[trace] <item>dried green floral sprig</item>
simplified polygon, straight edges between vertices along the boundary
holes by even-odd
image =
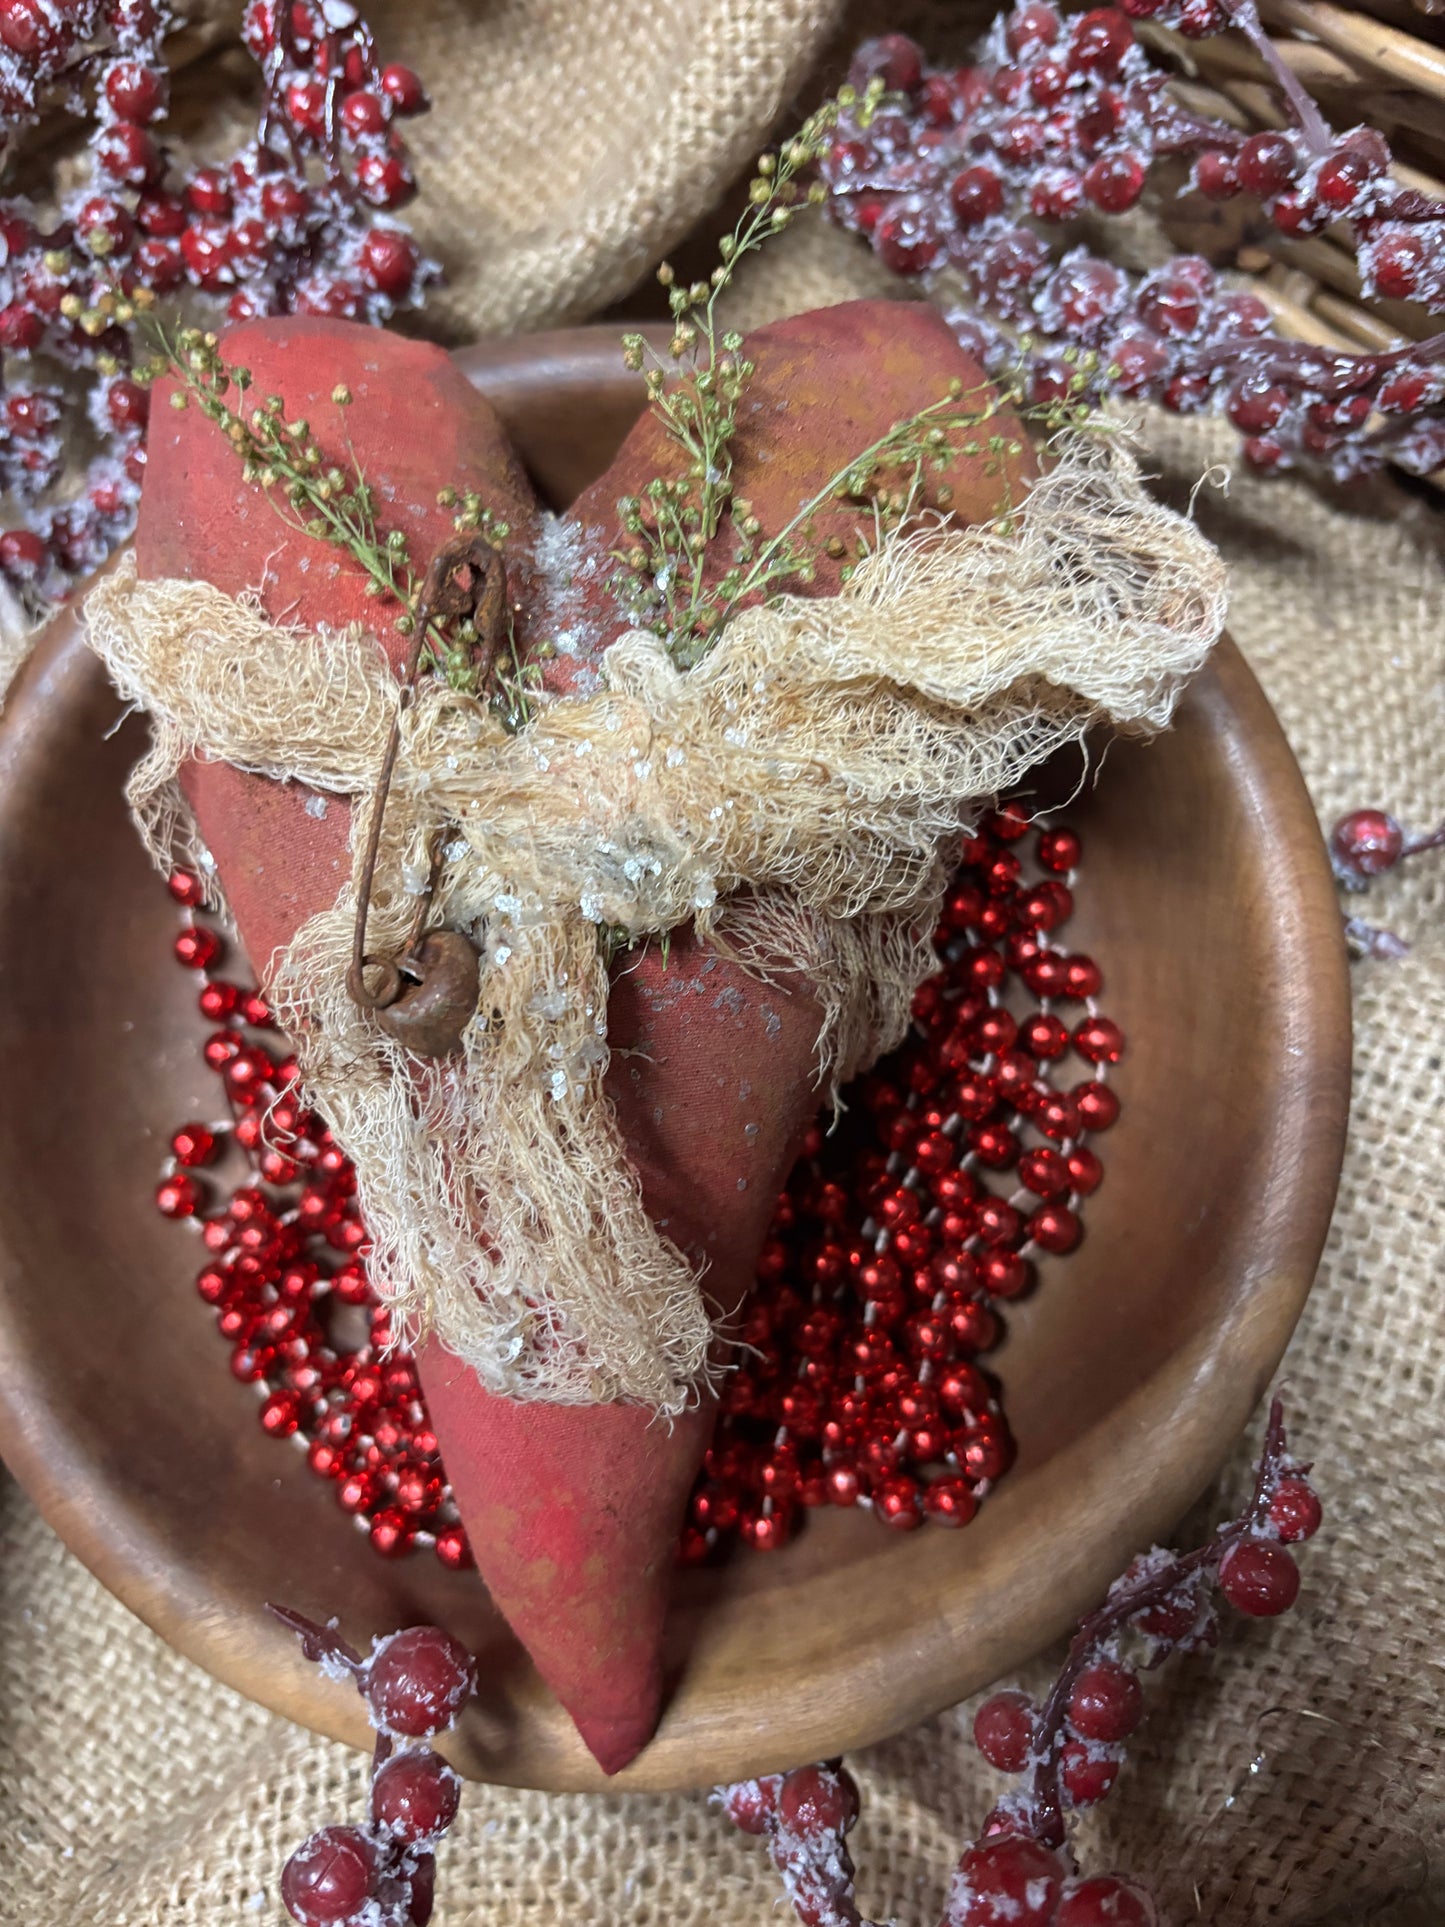
[[[1062,397],[1041,406],[1025,404],[1022,376],[1028,350],[1021,346],[1018,378],[1006,374],[968,390],[955,378],[944,396],[896,425],[849,461],[777,533],[765,533],[748,500],[734,493],[733,445],[743,393],[755,368],[738,333],[718,333],[717,305],[743,260],[825,195],[802,178],[828,151],[842,110],[865,127],[884,96],[877,79],[861,97],[849,86],[819,108],[776,154],[763,155],[749,190],[747,211],[720,244],[721,261],[708,280],[683,288],[666,262],[657,277],[668,290],[674,330],[666,362],[639,333],[623,336],[624,363],[643,376],[653,414],[688,461],[683,478],[657,477],[618,504],[625,540],[614,552],[613,594],[633,621],[661,632],[678,667],[690,668],[705,655],[742,602],[813,581],[820,553],[841,560],[848,548],[836,533],[821,541],[814,517],[832,503],[852,504],[859,516],[857,550],[839,573],[847,581],[857,557],[908,520],[923,505],[928,472],[943,472],[958,457],[983,458],[988,474],[1003,474],[1021,444],[986,426],[1007,407],[1049,432],[1090,420],[1084,397],[1097,357],[1080,356]],[[708,580],[725,522],[731,525],[727,567]],[[952,491],[946,483],[933,490],[932,503],[946,510]],[[1010,527],[1013,506],[1005,501],[998,527]]]
[[[690,640],[708,636],[717,628],[717,592],[704,584],[707,552],[730,508],[739,529],[750,519],[733,505],[731,445],[737,428],[739,401],[755,365],[744,356],[742,335],[718,330],[717,305],[744,260],[790,224],[802,208],[825,198],[820,182],[805,187],[800,177],[826,152],[838,120],[840,99],[826,101],[776,154],[763,155],[750,187],[747,211],[720,245],[721,261],[708,280],[683,287],[665,262],[657,275],[668,291],[674,330],[666,365],[639,333],[623,338],[624,363],[643,375],[653,411],[690,462],[686,482],[653,481],[645,492],[653,526],[649,532],[641,500],[623,502],[624,529],[641,541],[657,555],[647,616],[660,619],[680,661]],[[639,615],[636,553],[630,549],[618,557],[624,565],[614,583],[624,604]],[[872,108],[849,90],[847,104],[868,115]]]
[[[1005,375],[967,390],[956,377],[939,399],[899,422],[835,472],[780,530],[765,532],[749,501],[735,493],[733,449],[745,387],[755,370],[739,333],[719,331],[718,304],[743,261],[825,194],[820,184],[805,178],[829,148],[842,111],[865,127],[885,95],[876,79],[861,97],[847,86],[816,110],[778,151],[760,158],[743,217],[720,245],[720,262],[707,281],[683,287],[665,262],[657,274],[668,291],[674,330],[665,362],[639,333],[622,338],[625,364],[643,375],[651,409],[688,464],[682,478],[659,477],[619,503],[624,538],[610,586],[623,613],[662,634],[676,663],[686,670],[702,659],[741,603],[814,580],[821,555],[840,562],[845,582],[859,559],[928,503],[946,511],[952,496],[947,482],[926,485],[960,457],[983,461],[988,474],[1003,475],[1022,445],[989,425],[1007,408],[1050,431],[1091,421],[1084,398],[1096,358],[1081,354],[1062,396],[1042,406],[1025,405],[1021,379]],[[156,330],[161,354],[144,373],[174,372],[179,382],[173,406],[198,405],[236,447],[246,479],[266,491],[288,524],[308,537],[342,548],[367,571],[369,596],[397,605],[395,629],[412,634],[421,582],[404,531],[380,529],[374,496],[352,455],[350,472],[326,458],[306,419],[289,420],[283,398],[273,394],[247,407],[252,375],[223,361],[216,335],[190,328],[171,338]],[[519,657],[508,605],[507,659],[492,668],[493,704],[510,730],[530,720],[550,646],[544,642],[524,664]],[[480,693],[475,627],[430,621],[426,665],[461,693]],[[442,488],[437,503],[453,510],[456,530],[476,530],[500,552],[510,532],[474,493]],[[838,503],[857,511],[854,547],[835,532],[821,538],[815,518]],[[1014,511],[1006,499],[996,525],[1007,531]],[[343,411],[352,397],[339,385],[330,400]],[[719,539],[728,542],[725,567],[717,570]]]
[[[345,550],[368,573],[367,596],[396,607],[392,625],[401,635],[412,635],[422,578],[404,530],[380,528],[374,493],[351,454],[349,472],[325,457],[310,421],[289,418],[283,397],[272,393],[246,406],[253,383],[251,371],[224,361],[216,334],[187,327],[172,337],[157,328],[158,355],[145,371],[148,379],[170,371],[180,384],[170,395],[173,408],[195,406],[222,431],[241,459],[244,480],[264,490],[288,526],[311,538]],[[479,695],[478,634],[470,620],[452,624],[433,619],[428,626],[427,666],[461,694]],[[529,719],[540,672],[519,658],[508,611],[509,661],[493,667],[494,705],[508,729],[518,729]],[[494,517],[475,491],[445,487],[437,493],[437,504],[453,510],[456,531],[477,531],[490,546],[500,552],[510,532],[508,524]],[[339,384],[329,399],[342,414],[352,403],[351,391]]]
[[[741,603],[788,584],[805,586],[814,579],[819,552],[839,559],[849,552],[836,534],[820,544],[815,516],[832,503],[852,504],[859,516],[857,557],[902,526],[924,505],[928,472],[943,473],[958,457],[983,459],[986,474],[1006,477],[1008,459],[1023,452],[1017,439],[986,427],[1007,408],[1048,433],[1095,423],[1082,399],[1095,358],[1083,355],[1065,396],[1045,405],[1026,404],[1019,383],[1006,375],[969,389],[955,376],[943,397],[902,420],[836,471],[778,532],[767,537],[746,498],[730,497],[727,505],[734,532],[730,565],[713,583],[700,586],[686,612],[677,611],[672,592],[686,565],[698,557],[693,483],[657,478],[640,497],[623,498],[620,508],[630,544],[617,557],[632,583],[617,590],[634,619],[662,629],[677,665],[688,669],[704,656]],[[1006,498],[994,525],[1001,534],[1011,532],[1014,509]],[[944,482],[932,491],[932,504],[945,511],[952,501],[952,487]],[[848,581],[856,564],[849,560],[839,572]]]
[[[802,209],[825,198],[820,182],[805,185],[801,177],[827,152],[843,104],[868,118],[882,93],[881,83],[862,102],[851,88],[818,108],[776,154],[763,155],[750,185],[747,210],[719,248],[721,259],[708,281],[682,286],[667,262],[658,269],[658,279],[668,291],[674,330],[666,363],[639,333],[623,336],[624,364],[643,375],[651,406],[666,431],[689,459],[686,481],[653,480],[640,498],[625,498],[620,505],[624,529],[635,541],[616,555],[619,568],[612,585],[620,603],[635,617],[661,627],[682,667],[697,659],[719,627],[719,588],[705,583],[709,548],[728,513],[744,545],[760,532],[746,505],[735,502],[732,489],[732,442],[737,429],[738,405],[754,365],[743,353],[743,337],[732,331],[719,335],[717,305],[743,261],[789,224]]]

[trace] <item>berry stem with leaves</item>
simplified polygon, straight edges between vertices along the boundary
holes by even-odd
[[[1085,393],[1095,362],[1086,354],[1047,397],[1032,399],[1024,392],[1018,361],[995,360],[990,381],[968,390],[955,378],[944,394],[854,454],[780,528],[768,533],[735,487],[732,448],[745,389],[755,369],[740,334],[718,332],[717,305],[745,260],[827,194],[822,182],[804,180],[832,151],[841,119],[868,128],[885,92],[876,75],[860,94],[850,85],[822,105],[778,151],[761,157],[739,224],[720,242],[720,263],[708,279],[683,288],[666,262],[657,273],[668,294],[674,330],[666,360],[638,333],[623,337],[624,362],[642,375],[653,414],[688,466],[681,480],[658,476],[619,504],[625,542],[616,550],[612,588],[619,605],[635,622],[660,628],[679,667],[690,668],[704,657],[729,619],[743,603],[813,581],[819,549],[814,517],[833,500],[854,505],[859,521],[859,548],[901,528],[920,508],[926,471],[943,471],[957,454],[981,458],[997,473],[1019,445],[987,425],[1011,407],[1045,433],[1098,425]],[[946,510],[952,493],[945,482],[933,494],[938,506]]]

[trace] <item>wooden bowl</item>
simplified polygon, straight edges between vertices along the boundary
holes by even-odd
[[[1008,1338],[996,1356],[1019,1461],[966,1531],[893,1534],[862,1512],[826,1511],[784,1553],[679,1574],[667,1648],[674,1689],[658,1737],[613,1785],[655,1789],[711,1783],[850,1749],[914,1722],[1009,1670],[1067,1627],[1139,1548],[1167,1533],[1217,1470],[1273,1374],[1312,1279],[1338,1181],[1349,1082],[1349,1011],[1340,917],[1314,814],[1282,732],[1243,660],[1225,642],[1162,740],[1113,746],[1096,783],[1069,808],[1088,851],[1072,942],[1099,959],[1130,1045],[1116,1082],[1124,1104],[1081,1250],[1046,1270],[1037,1296],[1010,1310]],[[150,1204],[168,1128],[216,1102],[199,1054],[192,979],[167,961],[175,911],[144,860],[120,794],[142,744],[67,616],[45,638],[13,695],[0,738],[0,1448],[52,1526],[98,1577],[169,1642],[231,1686],[317,1729],[366,1745],[359,1700],[318,1677],[261,1609],[268,1597],[341,1620],[352,1637],[435,1618],[480,1651],[481,1698],[452,1749],[464,1771],[489,1780],[567,1790],[604,1784],[568,1721],[526,1662],[474,1575],[447,1575],[429,1557],[381,1561],[302,1461],[263,1435],[191,1284],[198,1248]],[[476,350],[467,366],[502,411],[545,494],[560,506],[604,467],[639,406],[609,330],[583,330]]]

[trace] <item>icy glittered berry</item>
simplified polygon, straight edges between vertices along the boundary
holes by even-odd
[[[1229,1602],[1238,1610],[1250,1616],[1263,1617],[1276,1616],[1290,1609],[1298,1596],[1300,1581],[1299,1569],[1290,1553],[1281,1545],[1262,1540],[1244,1539],[1229,1550],[1220,1565],[1220,1586]]]
[[[373,1781],[371,1803],[373,1824],[409,1847],[432,1841],[450,1826],[458,1809],[461,1782],[453,1769],[438,1755],[425,1747],[395,1754],[379,1768]]]
[[[1031,1838],[1004,1834],[968,1848],[961,1858],[944,1917],[943,1927],[1051,1927],[1062,1888],[1066,1868],[1058,1855]]]
[[[1403,852],[1404,837],[1401,825],[1393,816],[1379,809],[1365,808],[1351,812],[1336,823],[1330,837],[1330,854],[1337,876],[1343,881],[1356,887],[1394,867]]]
[[[1270,1501],[1269,1518],[1282,1541],[1292,1543],[1308,1539],[1317,1531],[1322,1519],[1321,1502],[1311,1486],[1301,1477],[1286,1477],[1279,1482]]]
[[[370,1898],[377,1858],[375,1849],[360,1828],[338,1826],[325,1828],[311,1835],[287,1860],[281,1876],[281,1899],[299,1927],[348,1927],[359,1919]]]
[[[1054,1918],[1053,1927],[1156,1927],[1158,1916],[1151,1899],[1143,1890],[1111,1874],[1070,1883]]]
[[[723,1811],[740,1831],[755,1836],[764,1834],[776,1814],[780,1780],[777,1776],[765,1776],[760,1779],[733,1784],[722,1792]]]
[[[834,1770],[822,1765],[810,1765],[793,1770],[783,1778],[778,1799],[779,1820],[791,1831],[815,1839],[828,1834],[842,1834],[851,1829],[858,1817],[860,1803],[856,1783],[844,1769]]]
[[[1105,1742],[1116,1742],[1127,1737],[1139,1723],[1143,1713],[1143,1700],[1139,1679],[1132,1669],[1108,1658],[1097,1661],[1079,1675],[1069,1701],[1069,1722],[1083,1738]]]
[[[1033,1704],[1026,1694],[1012,1689],[995,1694],[981,1704],[974,1717],[973,1736],[980,1753],[992,1765],[1002,1771],[1019,1774],[1025,1766],[1032,1739],[1035,1711]]]
[[[374,1722],[386,1731],[412,1738],[428,1738],[453,1725],[475,1687],[475,1662],[461,1644],[437,1627],[415,1627],[396,1632],[377,1643],[367,1671],[366,1695]]]

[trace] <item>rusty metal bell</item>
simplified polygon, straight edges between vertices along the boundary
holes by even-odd
[[[459,1050],[464,1029],[476,1010],[480,979],[480,956],[474,944],[459,931],[437,930],[430,933],[408,952],[398,967],[399,993],[372,1013],[379,1027],[406,1049],[424,1057],[444,1057]]]

